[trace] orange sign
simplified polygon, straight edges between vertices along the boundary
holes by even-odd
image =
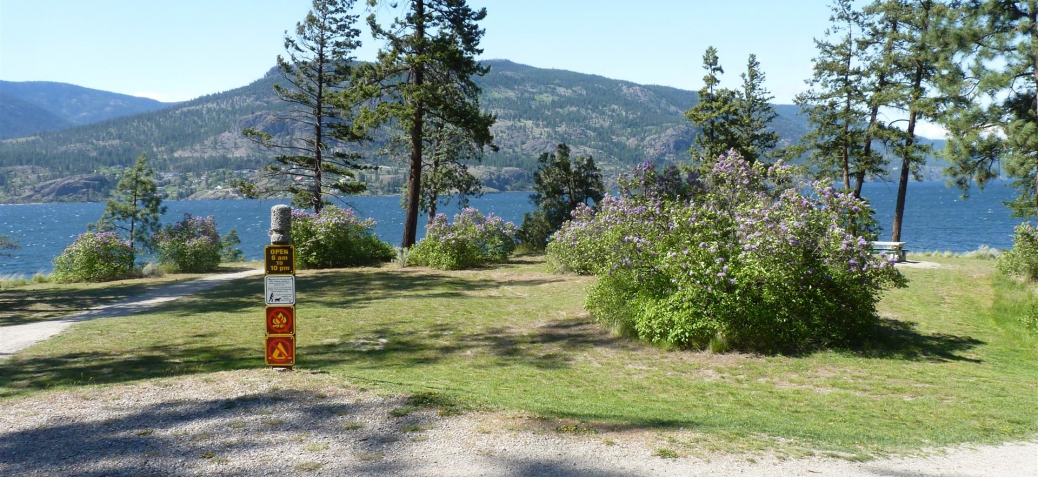
[[[294,336],[289,335],[287,336],[266,336],[266,365],[270,366],[287,367],[294,366],[295,362],[295,349]]]
[[[266,334],[294,334],[294,318],[295,306],[268,306],[266,309]]]

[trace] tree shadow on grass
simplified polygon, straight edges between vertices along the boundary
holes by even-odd
[[[241,346],[213,346],[205,343],[207,337],[195,334],[190,345],[165,345],[133,350],[132,354],[123,354],[112,352],[79,352],[47,357],[12,358],[4,361],[0,367],[0,398],[9,397],[32,391],[67,386],[122,383],[154,378],[205,373],[226,370],[262,367],[262,348],[258,345],[252,348]]]
[[[504,367],[525,366],[548,370],[569,368],[580,350],[598,347],[615,347],[624,339],[600,331],[582,317],[551,322],[531,330],[518,330],[501,327],[492,327],[473,331],[464,329],[450,322],[442,322],[423,330],[421,334],[401,331],[400,323],[384,323],[378,328],[366,331],[363,336],[345,341],[309,345],[300,348],[300,362],[309,367],[326,368],[349,363],[371,369],[386,367],[416,367],[434,364],[462,356],[487,356],[491,365]]]
[[[954,361],[978,363],[983,361],[964,354],[986,343],[971,337],[939,333],[925,333],[918,331],[915,323],[883,318],[878,324],[873,337],[863,347],[851,350],[858,355],[871,358],[894,359],[913,361],[944,362]]]
[[[435,272],[385,269],[349,269],[297,277],[297,293],[300,301],[331,307],[344,307],[357,306],[375,301],[402,298],[448,298],[452,299],[473,298],[490,298],[474,294],[484,291],[508,286],[515,287],[537,286],[560,282],[562,278],[524,279],[475,279]]]
[[[166,283],[151,283],[147,284],[131,282],[104,286],[103,288],[89,288],[59,287],[34,289],[24,288],[16,288],[0,292],[0,326],[11,326],[55,319],[85,311],[98,306],[112,303],[143,294],[170,284]]]

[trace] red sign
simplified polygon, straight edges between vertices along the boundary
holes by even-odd
[[[267,366],[287,367],[294,366],[295,362],[295,351],[294,336],[266,336],[266,354],[265,358]]]
[[[266,334],[294,334],[294,318],[295,306],[268,306],[266,309]]]

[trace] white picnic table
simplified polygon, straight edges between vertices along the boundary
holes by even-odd
[[[906,260],[906,251],[904,247],[908,242],[896,242],[872,241],[870,243],[870,247],[873,252],[891,252],[897,255],[897,262],[903,262]]]

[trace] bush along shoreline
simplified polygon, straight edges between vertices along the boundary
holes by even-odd
[[[738,350],[769,353],[794,353],[829,347],[857,347],[867,343],[880,321],[875,307],[884,288],[906,286],[906,280],[893,265],[893,257],[871,255],[867,242],[873,239],[869,204],[818,182],[812,184],[813,194],[802,193],[789,166],[752,164],[731,152],[702,174],[671,167],[661,170],[648,163],[639,166],[632,178],[622,178],[619,194],[606,196],[596,210],[580,206],[547,247],[548,261],[554,269],[598,276],[598,281],[589,289],[585,307],[598,319],[622,333],[662,345],[686,349]]]

